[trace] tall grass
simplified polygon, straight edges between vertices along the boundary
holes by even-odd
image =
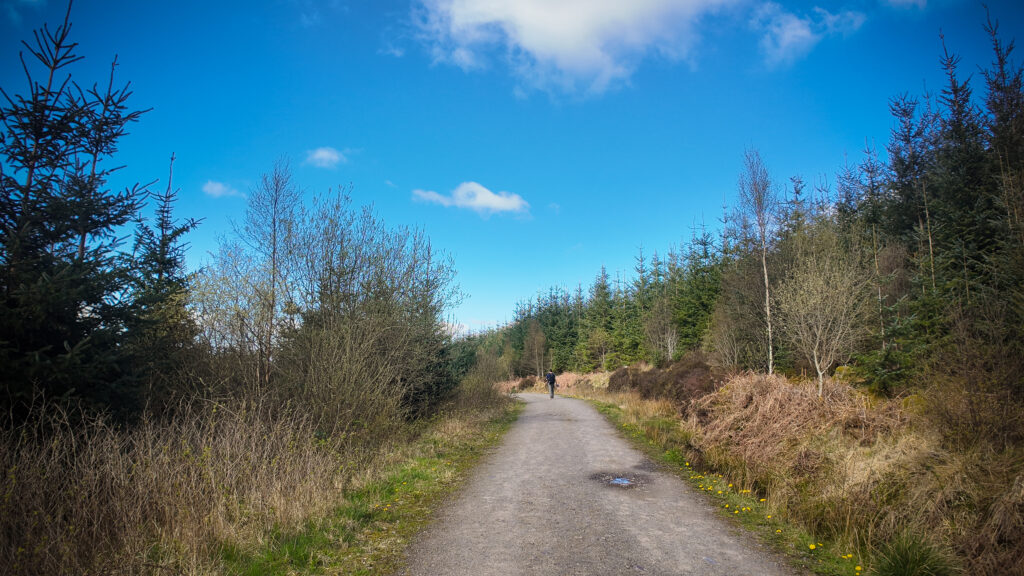
[[[269,410],[262,402],[210,402],[184,405],[172,421],[146,418],[130,430],[118,429],[102,417],[71,414],[52,404],[38,405],[29,424],[0,430],[0,464],[4,472],[0,510],[0,565],[10,574],[138,574],[174,572],[191,574],[216,573],[219,548],[229,545],[237,550],[257,546],[272,531],[288,531],[342,504],[344,490],[374,476],[416,429],[411,425],[401,433],[384,437],[377,431],[331,437],[324,435],[313,419],[296,410]],[[479,400],[465,405],[483,409]]]
[[[821,399],[812,383],[791,381],[779,376],[740,374],[714,392],[681,404],[666,405],[665,400],[645,400],[637,390],[610,392],[601,388],[577,386],[575,394],[619,406],[624,424],[640,431],[665,449],[679,451],[696,467],[725,475],[737,486],[765,498],[766,513],[800,526],[846,550],[858,550],[876,573],[951,574],[962,564],[970,574],[993,575],[1024,574],[1024,454],[1020,448],[1004,448],[982,443],[952,446],[928,407],[934,398],[875,399],[840,381],[826,381]],[[666,414],[673,414],[672,423],[666,423]]]
[[[29,424],[0,431],[0,464],[5,472],[0,526],[5,544],[0,550],[0,563],[16,574],[147,574],[161,567],[187,573],[205,572],[220,543],[251,543],[259,540],[269,526],[291,527],[338,504],[343,489],[355,471],[367,467],[378,449],[354,438],[322,438],[311,421],[295,411],[272,414],[260,403],[223,404],[212,402],[185,406],[174,420],[165,423],[148,417],[130,431],[118,429],[99,416],[70,415],[55,405],[39,405]]]
[[[506,405],[485,362],[470,373],[447,406],[430,421],[394,421],[386,427],[347,425],[325,433],[322,414],[281,404],[274,398],[259,400],[196,400],[179,406],[172,417],[164,419],[146,416],[128,430],[101,416],[68,410],[55,403],[37,402],[27,423],[0,426],[0,562],[0,573],[16,575],[147,574],[221,574],[225,549],[236,555],[263,548],[274,534],[293,532],[345,505],[345,494],[371,481],[397,460],[419,457],[408,450],[416,437],[429,428],[439,439],[456,438]]]

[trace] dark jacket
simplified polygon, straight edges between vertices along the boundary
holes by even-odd
[[[546,383],[550,386],[554,386],[556,381],[555,376],[553,372],[549,371],[545,376]]]

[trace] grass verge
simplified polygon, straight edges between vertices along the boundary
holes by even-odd
[[[582,389],[572,391],[573,396],[587,400],[624,433],[632,443],[654,460],[663,464],[699,492],[705,495],[722,516],[753,533],[766,543],[786,556],[795,567],[825,576],[860,576],[866,563],[857,550],[848,550],[836,543],[821,539],[771,513],[769,502],[751,486],[744,486],[726,476],[707,469],[699,469],[687,458],[692,434],[681,425],[677,414],[670,403],[661,401],[640,400],[628,394],[617,394]]]
[[[365,479],[344,494],[344,503],[326,516],[309,521],[301,529],[288,532],[273,531],[255,548],[241,549],[226,541],[221,548],[221,560],[227,573],[240,575],[309,574],[337,574],[368,575],[392,573],[402,566],[404,552],[412,537],[424,527],[441,501],[461,485],[468,471],[487,450],[495,445],[515,420],[521,408],[520,403],[511,403],[499,411],[490,413],[488,417],[459,415],[449,415],[432,420],[417,440],[403,447],[390,458],[391,462],[375,477]]]

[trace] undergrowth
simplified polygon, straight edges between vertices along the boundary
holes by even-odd
[[[169,422],[147,419],[132,429],[121,429],[98,417],[71,416],[50,405],[30,425],[0,429],[0,541],[0,573],[16,575],[106,574],[212,574],[377,573],[396,562],[405,539],[423,522],[433,502],[460,477],[461,471],[509,424],[511,405],[467,387],[468,392],[430,420],[411,421],[394,430],[368,430],[328,437],[298,411],[270,410],[256,403],[196,403]]]
[[[489,446],[493,446],[515,418],[521,406],[511,405],[487,419],[445,418],[431,426],[431,430],[418,441],[392,456],[393,464],[358,488],[344,492],[344,502],[325,516],[306,523],[297,530],[275,533],[259,545],[244,551],[228,544],[222,548],[224,570],[232,574],[256,575],[275,574],[342,574],[361,575],[390,574],[400,568],[405,550],[411,538],[424,527],[440,499],[463,480],[465,472]]]
[[[693,398],[684,405],[664,400],[645,400],[634,390],[611,392],[604,386],[587,385],[587,377],[575,377],[576,386],[566,392],[590,400],[657,459],[672,465],[694,488],[710,496],[726,514],[759,533],[811,569],[821,574],[1024,574],[1020,535],[1024,510],[1024,459],[1019,449],[1001,451],[977,446],[955,451],[942,441],[942,433],[920,415],[921,401],[911,398],[889,400],[872,398],[839,381],[827,382],[823,399],[810,384],[789,382],[786,378],[747,374],[735,377],[713,393]],[[910,566],[928,566],[915,573]]]

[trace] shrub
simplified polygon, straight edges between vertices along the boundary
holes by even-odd
[[[530,390],[534,388],[539,385],[539,381],[536,377],[531,375],[520,379],[517,385],[517,391],[525,391]]]
[[[609,376],[608,387],[609,392],[627,391],[633,388],[632,380],[633,378],[633,371],[629,368],[625,367],[621,367],[617,369]]]
[[[939,548],[916,534],[905,533],[881,547],[877,554],[877,564],[873,571],[876,576],[951,576],[959,573],[950,557]]]
[[[680,406],[684,406],[692,400],[700,398],[714,391],[718,385],[718,379],[712,370],[704,353],[696,350],[687,352],[682,358],[670,366],[663,372],[662,381],[662,396],[673,401]]]
[[[681,407],[693,400],[714,391],[717,386],[717,380],[704,354],[699,351],[689,351],[679,360],[663,369],[651,368],[641,365],[619,368],[609,377],[609,391],[614,392],[618,391],[637,390],[644,399],[666,399]]]

